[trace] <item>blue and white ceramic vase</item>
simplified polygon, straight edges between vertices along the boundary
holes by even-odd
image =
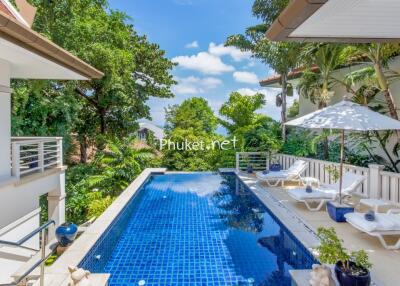
[[[56,229],[56,237],[58,241],[61,246],[65,247],[71,244],[75,239],[77,235],[78,229],[77,225],[70,223],[67,222],[62,224]]]

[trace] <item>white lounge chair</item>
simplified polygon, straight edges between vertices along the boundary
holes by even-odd
[[[262,172],[258,172],[256,173],[256,177],[261,180],[266,182],[268,186],[276,187],[280,182],[282,186],[284,186],[284,182],[287,181],[300,181],[301,179],[301,175],[305,170],[306,169],[308,164],[306,161],[302,160],[296,160],[289,169],[276,172],[271,171],[266,174]]]
[[[309,210],[314,212],[320,210],[324,205],[328,201],[332,201],[338,198],[339,194],[339,180],[333,184],[322,184],[319,188],[315,189],[310,193],[306,192],[305,188],[288,190],[288,195],[298,202],[304,203]],[[355,174],[351,172],[346,172],[343,176],[342,192],[342,196],[349,196],[356,191],[358,187],[362,184],[365,179],[364,176]],[[315,207],[311,206],[317,204]]]
[[[375,221],[370,221],[366,220],[363,213],[351,213],[345,214],[346,221],[355,228],[371,236],[378,238],[381,243],[383,247],[389,250],[393,250],[400,249],[400,215],[398,214],[399,210],[395,209],[396,210],[390,210],[386,213],[375,213]],[[399,237],[396,243],[390,245],[386,242],[384,238],[386,236],[397,236]]]

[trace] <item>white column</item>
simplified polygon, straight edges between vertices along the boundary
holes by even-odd
[[[11,151],[11,99],[10,76],[10,67],[9,63],[0,59],[0,181],[5,180],[11,177],[10,161]]]
[[[65,172],[62,172],[59,176],[60,184],[58,188],[51,192],[49,192],[47,197],[48,203],[48,220],[55,220],[56,225],[49,228],[49,240],[53,239],[55,234],[55,228],[65,222],[65,199],[66,195],[65,190]]]
[[[375,199],[379,199],[381,198],[382,190],[382,182],[380,173],[384,168],[384,166],[375,164],[370,164],[368,165],[369,169],[369,197]]]

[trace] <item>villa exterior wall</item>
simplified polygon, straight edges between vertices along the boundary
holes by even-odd
[[[10,78],[10,65],[4,61],[0,57],[0,181],[9,179],[11,175],[10,166],[10,155],[11,133],[11,101]]]
[[[39,213],[40,209],[39,202],[40,196],[49,193],[57,201],[57,206],[49,206],[49,216],[53,215],[59,225],[65,218],[64,213],[64,209],[56,210],[61,200],[62,206],[65,199],[65,185],[64,181],[65,171],[54,171],[50,174],[45,174],[41,175],[37,178],[32,179],[28,178],[20,179],[22,181],[12,182],[4,186],[0,187],[0,208],[1,212],[0,221],[0,240],[16,241],[28,234],[39,226]],[[38,239],[27,242],[27,246],[38,247]]]

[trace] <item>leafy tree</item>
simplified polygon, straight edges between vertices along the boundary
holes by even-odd
[[[165,128],[167,132],[171,131],[177,128],[183,129],[183,130],[191,128],[196,131],[200,131],[205,132],[210,134],[214,133],[218,125],[218,121],[208,103],[204,98],[193,97],[186,100],[181,104],[168,107],[166,111],[166,124]]]
[[[303,44],[292,42],[271,42],[266,39],[265,34],[268,28],[284,8],[285,8],[289,1],[285,0],[256,0],[253,5],[253,15],[264,22],[264,23],[247,28],[245,34],[231,35],[227,40],[225,44],[228,46],[234,46],[242,50],[252,52],[253,56],[259,59],[272,68],[281,75],[280,83],[282,87],[282,91],[277,97],[277,106],[281,107],[281,123],[286,122],[286,114],[287,102],[286,97],[293,95],[292,85],[288,83],[288,76],[291,71],[298,66],[300,50]],[[284,140],[286,136],[285,125],[282,124],[282,137]]]
[[[128,17],[122,12],[111,10],[105,0],[50,1],[32,0],[33,4],[38,8],[34,28],[48,37],[54,42],[73,53],[105,73],[104,78],[97,80],[65,83],[61,81],[57,83],[59,89],[74,95],[83,107],[78,116],[79,122],[74,129],[78,136],[82,153],[81,160],[86,161],[86,149],[90,142],[96,139],[96,135],[127,135],[137,129],[136,120],[140,118],[149,118],[149,109],[145,102],[150,96],[161,97],[173,97],[169,87],[175,83],[169,72],[175,65],[165,57],[165,52],[161,50],[158,45],[149,43],[145,36],[139,36],[135,31],[132,25],[127,24]],[[96,141],[101,148],[104,141]]]
[[[71,134],[73,130],[73,126],[77,123],[77,115],[81,109],[76,99],[57,89],[57,85],[49,81],[21,81],[19,80],[12,83],[13,90],[12,103],[12,131],[13,136],[60,136],[64,137],[64,152],[68,155],[74,152]],[[67,160],[70,157],[66,156]]]
[[[262,152],[268,151],[272,153],[281,150],[282,146],[281,132],[281,128],[280,124],[269,117],[264,116],[259,120],[259,124],[253,129],[249,131],[244,134],[245,150],[249,151]]]
[[[217,168],[222,152],[218,150],[219,146],[214,144],[215,148],[206,148],[207,146],[212,147],[214,142],[221,141],[225,138],[215,133],[217,127],[218,121],[206,99],[193,97],[184,101],[179,105],[170,106],[166,111],[166,136],[165,140],[169,140],[174,145],[162,147],[164,165],[171,169],[177,170],[198,171],[213,170]],[[186,141],[190,143],[195,142],[202,142],[203,148],[186,148],[185,143]]]
[[[220,123],[226,128],[231,136],[237,136],[240,143],[240,146],[243,150],[244,146],[244,134],[249,131],[253,129],[259,122],[259,120],[263,117],[259,114],[255,112],[260,109],[264,106],[265,102],[265,96],[259,93],[252,96],[243,95],[238,92],[234,92],[230,94],[228,101],[223,104],[219,111],[220,115],[226,118],[228,120],[220,119]]]

